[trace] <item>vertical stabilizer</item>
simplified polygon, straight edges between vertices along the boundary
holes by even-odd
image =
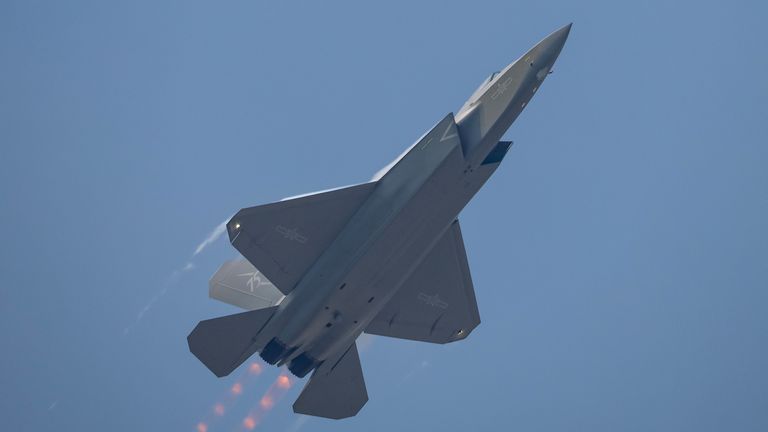
[[[356,344],[354,343],[339,357],[326,360],[314,373],[293,406],[295,413],[317,416],[334,419],[340,419],[355,416],[368,400],[368,396],[363,376]]]

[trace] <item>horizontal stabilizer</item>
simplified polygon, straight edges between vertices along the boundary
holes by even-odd
[[[231,315],[199,322],[187,338],[190,351],[218,377],[222,377],[228,375],[253,354],[259,347],[254,346],[255,338],[274,313],[277,307],[268,308]]]
[[[447,343],[463,339],[480,323],[480,319],[459,223],[455,221],[394,296],[367,327],[365,333],[435,343]]]
[[[348,187],[240,210],[226,225],[231,243],[242,255],[285,295],[290,293],[302,276],[327,248],[376,186],[375,182]]]
[[[209,296],[220,301],[248,310],[254,310],[274,306],[280,303],[284,296],[267,278],[245,259],[226,261],[209,281]]]
[[[363,376],[356,344],[353,343],[341,356],[326,360],[314,373],[293,406],[296,413],[335,419],[340,419],[355,416],[368,400],[368,396]]]

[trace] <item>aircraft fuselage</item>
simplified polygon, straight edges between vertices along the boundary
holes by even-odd
[[[276,313],[261,332],[257,344],[267,345],[261,355],[270,363],[287,363],[294,374],[302,376],[326,359],[347,348],[361,333],[424,258],[465,206],[495,170],[496,164],[484,164],[495,150],[502,158],[509,144],[498,141],[530,100],[549,72],[562,47],[569,28],[564,28],[546,38],[518,60],[494,76],[462,109],[456,117],[446,117],[381,178],[372,193],[333,242],[281,303]],[[467,337],[466,329],[456,329],[456,339]],[[295,242],[302,240],[302,233],[288,232]]]

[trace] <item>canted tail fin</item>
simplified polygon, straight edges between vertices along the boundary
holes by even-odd
[[[256,343],[256,337],[275,312],[278,306],[267,308],[201,321],[187,337],[189,349],[196,357],[218,377],[222,377],[228,375],[238,367],[253,354],[261,348]]]
[[[275,306],[281,302],[284,296],[263,274],[245,259],[226,261],[209,281],[209,296],[220,301],[248,310],[255,310]]]
[[[309,415],[335,419],[340,419],[355,416],[368,400],[368,397],[356,344],[354,342],[347,350],[337,357],[325,360],[322,364],[314,373],[293,406],[294,412]]]

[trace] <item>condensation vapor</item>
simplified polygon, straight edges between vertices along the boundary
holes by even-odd
[[[160,289],[156,292],[146,305],[140,309],[133,323],[124,328],[123,335],[128,335],[133,328],[138,325],[143,318],[170,289],[177,285],[180,279],[183,274],[189,272],[195,268],[195,263],[192,261],[209,246],[219,239],[226,231],[226,223],[229,219],[229,218],[215,227],[209,234],[197,247],[188,261],[178,269],[173,271],[162,285]]]

